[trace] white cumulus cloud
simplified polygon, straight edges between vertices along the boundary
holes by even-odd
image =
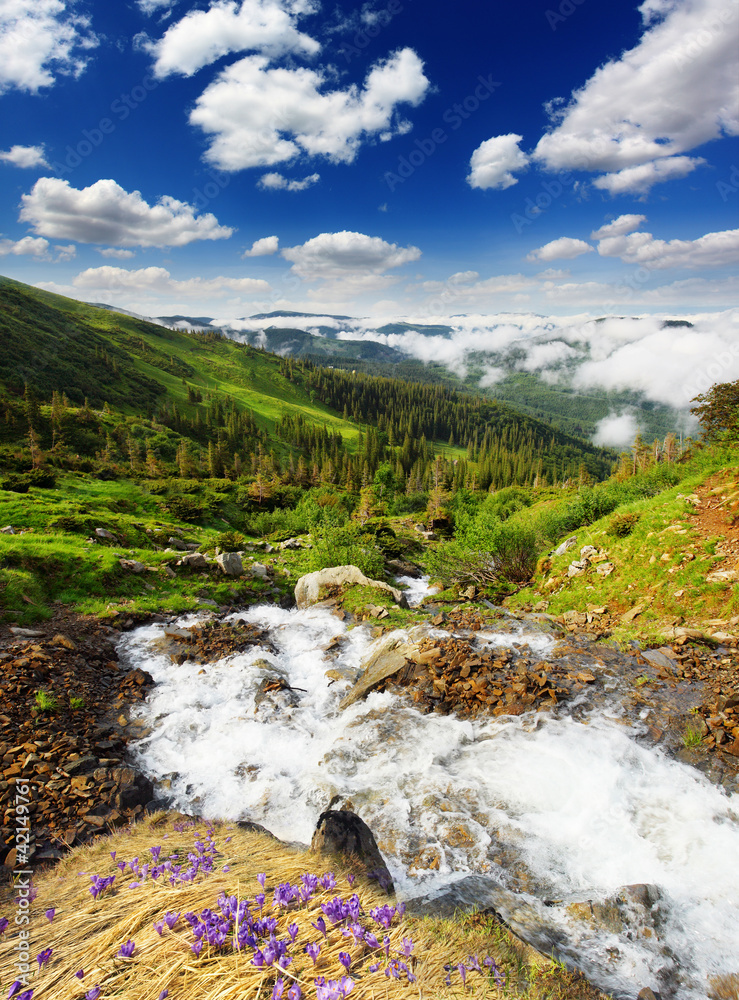
[[[560,237],[530,252],[526,259],[532,262],[547,262],[560,259],[572,259],[595,249],[584,240],[567,237]]]
[[[134,258],[136,255],[134,251],[126,249],[112,247],[104,248],[97,247],[96,249],[99,254],[105,258],[122,260]]]
[[[646,216],[635,214],[623,214],[590,234],[590,238],[594,240],[599,240],[614,236],[619,236],[631,232],[639,227],[642,222],[646,221]]]
[[[113,294],[123,291],[169,293],[190,297],[199,297],[209,295],[220,296],[230,293],[247,294],[266,293],[270,288],[268,282],[259,279],[245,278],[232,278],[220,276],[208,279],[198,277],[182,280],[174,279],[166,269],[155,266],[133,270],[105,265],[100,267],[85,269],[72,280],[74,289],[100,291]]]
[[[21,168],[48,167],[49,165],[46,160],[45,155],[44,146],[27,146],[15,145],[6,151],[0,151],[0,160],[7,162],[17,167]]]
[[[334,233],[322,233],[301,245],[282,249],[282,256],[292,263],[292,271],[305,280],[346,279],[349,275],[360,278],[381,276],[384,272],[418,260],[421,255],[420,249],[414,246],[402,247],[379,238],[355,232],[342,231]]]
[[[37,234],[53,238],[70,239],[85,243],[109,244],[120,247],[140,246],[145,247],[183,246],[197,240],[227,239],[234,232],[231,228],[220,225],[214,214],[196,215],[195,207],[164,195],[155,205],[149,205],[138,191],[128,193],[112,179],[103,179],[81,190],[72,188],[67,180],[46,177],[38,180],[29,194],[22,196],[21,220],[30,223]]]
[[[91,29],[89,18],[74,11],[79,6],[76,0],[3,0],[0,4],[0,94],[13,88],[36,94],[40,89],[53,86],[57,75],[79,76],[87,65],[90,50],[98,45],[98,39]]]
[[[617,194],[627,190],[642,191],[646,183],[661,179],[656,161],[677,156],[722,136],[739,134],[739,80],[735,71],[737,11],[724,0],[675,0],[671,3],[652,0],[641,7],[645,28],[638,45],[602,65],[565,106],[552,111],[553,128],[540,139],[533,156],[548,169],[600,171],[616,175],[599,183]],[[666,169],[686,172],[696,165],[674,160]],[[628,175],[623,170],[649,164],[647,171]]]
[[[225,69],[198,99],[189,120],[212,138],[205,158],[221,169],[231,171],[289,161],[301,153],[325,157],[333,162],[353,162],[363,141],[381,134],[383,138],[407,130],[407,123],[397,115],[398,105],[405,104],[416,106],[423,100],[429,85],[420,59],[412,49],[405,48],[373,66],[361,88],[353,85],[345,89],[327,90],[328,73],[307,68],[268,68],[268,59],[263,56],[247,56]]]
[[[320,175],[316,173],[311,174],[300,180],[289,180],[278,172],[270,172],[263,175],[258,182],[258,186],[265,190],[275,190],[302,191],[307,189],[316,183],[320,180]]]
[[[694,240],[673,239],[668,241],[657,239],[649,232],[634,232],[624,235],[602,238],[598,244],[598,254],[608,257],[618,257],[627,263],[641,265],[651,269],[721,267],[739,264],[739,229],[709,233]]]
[[[513,172],[526,169],[530,158],[518,147],[523,136],[513,133],[494,137],[485,141],[473,152],[470,162],[470,172],[467,177],[467,183],[473,188],[503,190],[519,182]]]
[[[309,36],[297,30],[294,23],[297,15],[310,12],[310,5],[299,0],[293,3],[274,0],[242,0],[241,4],[232,0],[215,0],[207,10],[192,9],[181,19],[169,27],[162,38],[148,47],[155,58],[154,73],[161,78],[174,74],[190,76],[202,68],[231,53],[255,51],[273,58],[291,53],[313,56],[320,52],[320,44]]]
[[[613,195],[626,194],[646,194],[654,184],[684,177],[698,166],[706,163],[705,159],[685,156],[676,156],[625,168],[617,172],[603,175],[593,180],[593,186],[606,191]]]
[[[277,252],[279,245],[279,241],[278,237],[273,235],[261,238],[255,241],[250,249],[244,252],[243,258],[271,255]]]
[[[27,236],[15,241],[6,238],[0,240],[0,256],[23,256],[27,255],[37,257],[46,257],[49,249],[49,242],[43,238],[36,238]]]

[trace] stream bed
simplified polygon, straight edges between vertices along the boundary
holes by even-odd
[[[167,652],[163,625],[144,626],[122,638],[119,655],[152,673],[156,685],[138,712],[147,735],[132,746],[138,765],[155,780],[160,795],[175,808],[213,818],[246,819],[262,824],[283,840],[309,844],[318,815],[335,795],[369,823],[403,899],[438,893],[475,874],[494,892],[497,909],[523,938],[581,968],[594,983],[617,997],[632,998],[646,985],[668,998],[705,999],[711,977],[739,972],[739,787],[719,788],[694,769],[639,739],[645,727],[624,710],[617,684],[599,707],[577,700],[548,712],[469,719],[418,711],[406,696],[375,692],[341,712],[338,705],[357,677],[373,641],[368,626],[348,628],[324,607],[290,611],[264,605],[224,617],[268,630],[269,643],[211,663],[174,662]],[[552,635],[511,626],[510,630],[477,633],[476,643],[501,647],[525,644],[545,661],[557,642]],[[627,885],[648,886],[648,908],[599,906]],[[264,676],[282,676],[290,687],[264,694]],[[175,623],[185,628],[204,616],[191,615]]]

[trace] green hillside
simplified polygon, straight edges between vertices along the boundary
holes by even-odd
[[[186,333],[0,278],[0,384],[4,421],[0,431],[0,459],[16,472],[37,461],[34,446],[52,467],[86,469],[91,461],[156,475],[176,470],[234,478],[259,471],[254,456],[270,455],[270,472],[281,474],[302,462],[313,476],[358,490],[383,462],[391,462],[398,477],[412,476],[420,489],[428,486],[434,461],[442,452],[448,485],[464,485],[487,465],[483,487],[532,482],[544,474],[550,482],[575,477],[582,469],[598,480],[610,473],[614,455],[499,405],[447,388],[429,392],[396,380],[336,372],[308,363],[285,361],[258,348],[232,341],[216,331]],[[36,441],[26,441],[31,425]]]

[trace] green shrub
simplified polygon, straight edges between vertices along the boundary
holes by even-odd
[[[609,526],[608,531],[610,535],[621,538],[630,535],[640,518],[640,514],[633,512],[624,512],[619,514],[615,514],[612,519]]]
[[[384,555],[373,535],[362,532],[358,525],[349,523],[339,526],[328,525],[314,536],[314,542],[309,557],[309,570],[313,571],[340,565],[356,565],[367,577],[383,579],[384,575]]]
[[[541,547],[540,538],[534,523],[529,521],[503,521],[476,536],[474,525],[468,526],[463,541],[456,541],[435,549],[430,555],[428,565],[433,577],[440,578],[446,587],[455,584],[472,584],[507,588],[527,583],[534,574],[538,553]]]
[[[215,544],[220,547],[221,551],[228,552],[235,552],[244,550],[246,543],[246,538],[239,531],[230,530],[220,534],[216,540]]]
[[[70,696],[70,708],[74,711],[82,710],[85,706],[85,701],[84,697],[78,696]]]
[[[207,500],[190,494],[175,494],[167,498],[164,505],[166,510],[176,518],[191,523],[199,521],[209,513],[210,505]]]

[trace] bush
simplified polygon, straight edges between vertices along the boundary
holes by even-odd
[[[246,538],[240,533],[233,530],[221,533],[218,537],[215,544],[220,547],[221,551],[226,552],[235,552],[244,550],[246,543]]]
[[[210,507],[208,500],[188,494],[177,494],[168,497],[164,505],[166,510],[178,519],[191,523],[199,521],[209,513]]]
[[[313,547],[310,551],[309,568],[313,571],[335,566],[348,565],[357,566],[367,577],[383,579],[384,575],[384,555],[376,540],[372,535],[362,532],[358,525],[349,523],[339,526],[325,524],[314,536]]]
[[[446,586],[457,583],[501,587],[524,584],[530,580],[535,571],[540,539],[535,525],[531,522],[504,521],[498,524],[475,539],[474,528],[468,528],[464,541],[457,541],[436,549],[427,561],[433,576],[439,577]]]
[[[56,474],[50,470],[33,470],[28,472],[15,474],[9,476],[4,479],[2,483],[2,488],[8,491],[23,494],[27,493],[30,487],[42,489],[52,489],[56,487],[57,481]]]
[[[608,531],[610,535],[621,538],[629,535],[633,530],[640,519],[640,515],[633,512],[625,512],[623,513],[614,515],[610,523]]]

